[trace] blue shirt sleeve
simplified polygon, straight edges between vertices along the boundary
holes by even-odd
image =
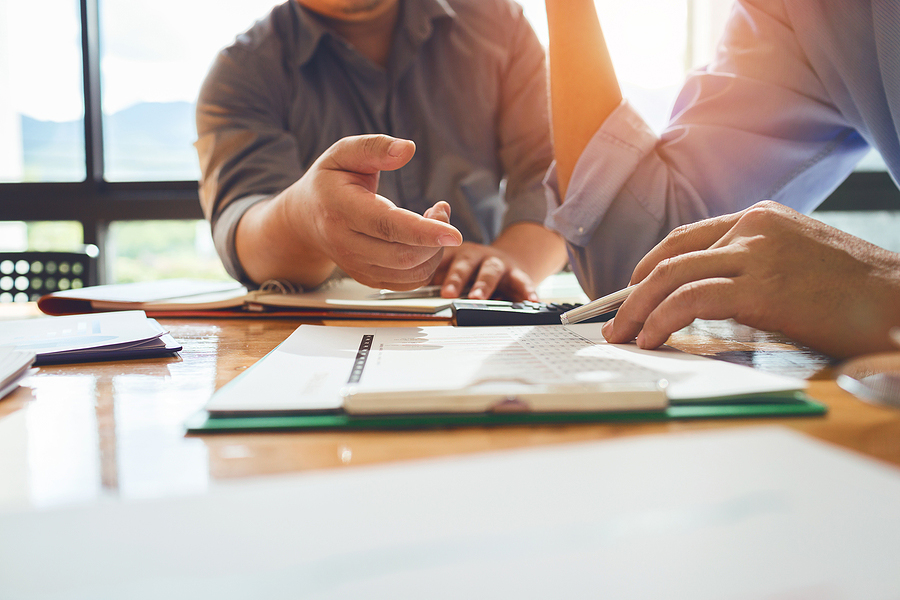
[[[553,168],[545,181],[548,204],[547,226],[561,233],[567,240],[572,266],[587,294],[594,298],[627,285],[633,269],[642,256],[675,227],[712,216],[736,212],[768,198],[808,213],[834,190],[866,152],[868,144],[832,100],[832,90],[823,83],[796,36],[781,0],[742,0],[736,4],[715,61],[705,69],[690,74],[676,102],[668,126],[658,138],[626,101],[617,108],[594,135],[575,167],[564,203],[559,197]]]

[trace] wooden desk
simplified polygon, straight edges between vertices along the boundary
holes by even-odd
[[[828,416],[811,418],[523,427],[400,432],[330,432],[184,436],[183,420],[203,407],[214,391],[257,361],[288,336],[299,323],[291,319],[173,319],[161,321],[185,347],[179,358],[43,367],[18,390],[0,402],[0,505],[51,506],[91,500],[108,493],[127,498],[157,497],[204,491],[211,481],[317,469],[344,468],[382,462],[644,434],[778,423],[900,466],[900,411],[868,405],[840,389],[833,380],[833,366],[826,357],[798,348],[779,337],[726,322],[699,322],[673,336],[671,345],[692,353],[722,357],[770,371],[810,378],[810,395],[829,406]],[[0,311],[1,318],[21,318],[21,312]],[[336,326],[365,324],[358,322],[331,323]]]

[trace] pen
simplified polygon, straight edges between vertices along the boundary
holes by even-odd
[[[381,300],[422,298],[439,297],[442,285],[432,285],[430,286],[424,286],[413,290],[403,291],[395,291],[384,289],[377,293],[370,296],[370,298]]]
[[[573,324],[581,322],[602,314],[609,312],[620,307],[628,297],[635,287],[635,285],[633,285],[595,300],[576,308],[561,314],[560,319],[563,325]]]

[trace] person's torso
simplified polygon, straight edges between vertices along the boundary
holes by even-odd
[[[503,74],[508,58],[506,49],[489,38],[484,24],[471,23],[457,16],[437,16],[412,28],[398,26],[387,68],[378,67],[336,36],[324,35],[309,60],[286,74],[291,87],[286,125],[297,141],[301,166],[304,171],[336,141],[347,136],[378,133],[415,141],[417,148],[415,156],[400,170],[380,173],[378,193],[400,206],[421,213],[440,199],[451,203],[453,222],[468,240],[487,243],[499,233],[504,210],[501,185],[504,175],[498,152],[497,120],[500,112]],[[292,40],[284,40],[285,52],[290,52]],[[400,10],[409,10],[409,2]]]

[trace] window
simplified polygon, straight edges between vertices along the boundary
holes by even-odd
[[[101,281],[160,278],[183,273],[178,264],[191,264],[192,276],[225,277],[211,246],[197,198],[198,165],[194,149],[194,102],[203,78],[217,51],[263,16],[280,0],[158,0],[151,4],[122,0],[0,0],[0,159],[0,242],[4,247],[33,245],[38,238],[47,249],[67,249],[70,245],[95,244],[101,248]],[[709,61],[733,0],[648,0],[638,3],[596,0],[612,55],[625,93],[653,127],[661,130],[686,70]],[[898,194],[876,154],[825,204],[833,208],[896,209]],[[548,37],[543,0],[522,0],[523,7],[545,43]],[[166,239],[175,257],[166,261],[161,247],[141,254],[132,241]]]
[[[637,3],[619,2],[611,0],[596,0],[597,11],[623,93],[655,131],[661,131],[668,119],[670,109],[688,68],[707,60],[708,52],[699,53],[699,49],[714,48],[715,41],[689,45],[688,0],[647,0]],[[547,45],[549,40],[544,0],[526,0],[520,3],[542,42]],[[715,25],[709,23],[709,28],[719,32],[724,21],[718,12],[704,14],[717,16]],[[730,6],[730,0],[708,0],[706,4]],[[693,48],[698,48],[699,56],[694,56]]]
[[[202,219],[196,192],[199,169],[194,148],[194,102],[204,75],[217,51],[273,8],[274,0],[224,0],[214,3],[197,0],[160,0],[149,5],[122,0],[50,0],[40,3],[0,0],[0,89],[11,91],[0,95],[0,245],[7,250],[72,250],[87,242],[101,246],[101,280],[109,282],[180,276],[227,278],[212,247],[208,226]],[[135,246],[138,239],[146,243],[143,252]],[[22,23],[40,23],[40,27],[22,27]]]
[[[0,0],[0,89],[4,90],[0,99],[0,182],[64,182],[81,181],[85,179],[84,108],[82,92],[82,62],[78,5],[69,0],[48,0],[36,3]],[[41,23],[40,27],[22,27],[21,23]]]
[[[195,139],[194,106],[201,84],[217,51],[231,42],[237,34],[249,27],[275,5],[275,0],[237,0],[210,2],[175,0],[159,0],[149,3],[126,0],[103,0],[101,4],[100,26],[105,178],[109,181],[135,181],[196,180],[199,176],[197,157],[192,145]]]

